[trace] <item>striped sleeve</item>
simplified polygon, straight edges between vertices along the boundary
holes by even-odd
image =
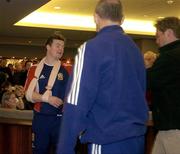
[[[67,102],[68,102],[74,105],[77,105],[78,98],[79,94],[80,84],[82,72],[84,60],[84,56],[86,47],[86,43],[84,43],[78,50],[78,55],[76,55],[75,60],[76,63],[75,64],[73,74],[73,78],[71,86],[70,91],[67,97]]]
[[[73,154],[77,139],[81,133],[85,131],[87,128],[87,123],[88,121],[87,116],[88,112],[92,107],[93,106],[97,91],[98,87],[98,82],[97,78],[98,70],[97,58],[94,58],[96,50],[95,51],[93,47],[89,43],[85,43],[78,49],[78,53],[75,58],[75,62],[72,74],[70,76],[70,80],[69,80],[66,100],[64,104],[64,108],[62,124],[60,134],[58,149],[58,154]]]
[[[30,67],[29,72],[28,70],[27,78],[25,83],[24,90],[27,91],[29,85],[34,76],[35,72],[37,66],[33,65],[34,66]]]

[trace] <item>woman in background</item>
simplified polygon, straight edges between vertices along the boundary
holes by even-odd
[[[10,91],[6,91],[6,93],[5,91],[2,97],[2,102],[1,100],[2,104],[2,108],[17,109],[24,109],[24,104],[22,104],[22,102],[18,100],[14,92]]]

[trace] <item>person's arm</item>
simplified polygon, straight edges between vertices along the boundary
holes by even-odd
[[[74,153],[74,148],[76,144],[77,139],[79,136],[81,132],[85,131],[86,128],[87,118],[88,113],[92,107],[97,94],[98,86],[98,79],[99,69],[98,62],[97,58],[94,58],[95,54],[94,50],[86,44],[83,44],[79,49],[78,55],[76,57],[73,71],[69,81],[69,87],[66,100],[64,106],[62,125],[60,133],[60,139],[58,147],[58,154],[70,154]]]
[[[32,99],[36,102],[44,102],[48,103],[53,106],[57,108],[61,105],[63,104],[63,103],[62,99],[59,98],[55,96],[49,96],[49,97],[47,101],[43,100],[43,95],[40,94],[36,92],[33,92],[32,97]]]
[[[54,96],[50,96],[47,101],[44,101],[42,95],[37,92],[34,91],[32,95],[32,100],[35,102],[44,102],[48,103],[53,106],[57,108],[61,105],[63,104],[63,103],[62,99],[59,98]],[[28,72],[26,81],[24,89],[25,91],[26,92],[31,81],[33,79],[36,67],[37,66],[32,66],[29,70]]]

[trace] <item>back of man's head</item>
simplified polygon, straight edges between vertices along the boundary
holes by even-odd
[[[159,31],[164,32],[169,29],[171,29],[173,32],[176,38],[180,38],[180,19],[177,17],[168,17],[164,18],[160,20],[158,20],[156,24],[155,25],[155,26]]]
[[[100,0],[97,4],[95,10],[95,12],[100,18],[105,19],[106,19],[117,22],[121,22],[123,17],[123,12],[122,5],[120,1],[121,0]]]

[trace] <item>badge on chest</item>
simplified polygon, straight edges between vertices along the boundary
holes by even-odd
[[[57,77],[58,75],[58,80],[63,80],[63,78],[64,78],[62,73],[58,73]]]

